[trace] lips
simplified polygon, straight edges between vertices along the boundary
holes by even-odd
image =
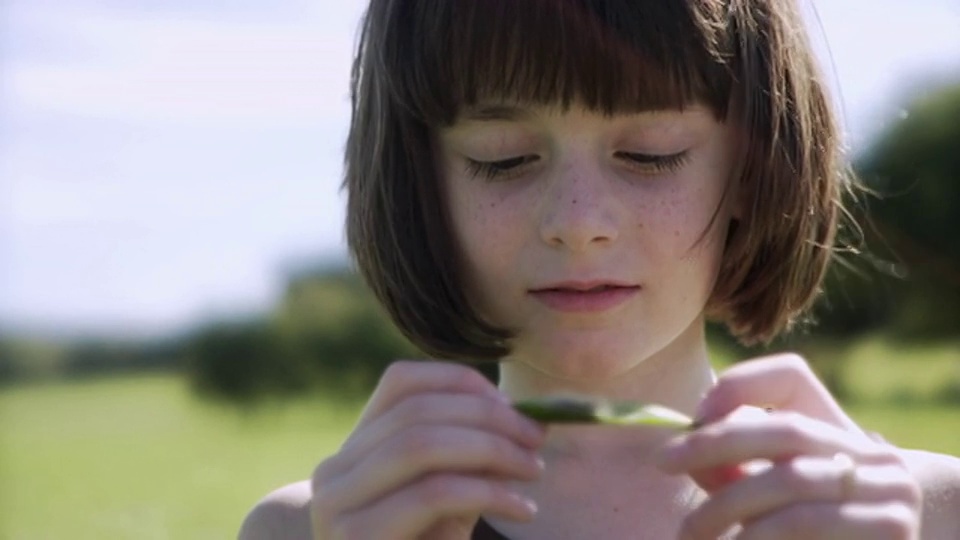
[[[642,288],[638,285],[607,281],[570,281],[553,284],[530,291],[531,296],[552,310],[561,312],[580,313],[598,313],[610,310],[626,302],[637,295]]]
[[[586,293],[592,293],[605,291],[620,288],[626,288],[618,285],[605,284],[603,285],[599,285],[587,288],[565,287],[553,287],[536,290],[536,292],[543,291],[556,291],[563,292]]]

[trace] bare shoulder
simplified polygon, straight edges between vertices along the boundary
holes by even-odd
[[[273,491],[258,502],[245,518],[238,536],[238,540],[310,540],[312,536],[309,508],[312,493],[309,481],[300,481]]]
[[[923,493],[923,513],[922,536],[923,540],[952,540],[960,538],[960,515],[956,512],[960,505],[960,458],[948,455],[918,450],[901,450],[901,455],[919,482]]]

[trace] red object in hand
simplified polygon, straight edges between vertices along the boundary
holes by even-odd
[[[700,487],[709,493],[715,492],[730,484],[743,478],[747,474],[741,465],[730,465],[692,472],[691,476]]]

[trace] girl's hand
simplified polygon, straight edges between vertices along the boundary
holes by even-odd
[[[802,359],[792,354],[740,363],[727,371],[702,401],[698,419],[708,424],[667,444],[660,455],[660,466],[667,472],[688,474],[709,493],[709,498],[685,519],[680,539],[714,539],[732,527],[739,526],[738,539],[919,539],[921,496],[919,485],[894,447],[873,440],[846,415]],[[741,407],[747,406],[768,408],[771,414],[757,413]]]
[[[510,480],[533,480],[543,467],[535,454],[545,435],[542,427],[515,412],[498,389],[473,369],[449,363],[402,361],[389,366],[363,412],[357,425],[338,453],[321,463],[312,478],[311,519],[314,539],[405,538],[468,539],[481,513],[517,520],[530,520],[534,514],[533,504],[509,489]]]

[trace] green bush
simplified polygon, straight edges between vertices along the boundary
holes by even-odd
[[[389,363],[399,358],[416,355],[415,349],[396,331],[357,277],[348,271],[331,271],[301,276],[291,281],[282,300],[274,313],[262,319],[239,322],[220,322],[201,330],[190,340],[190,372],[197,389],[205,394],[240,402],[253,402],[270,396],[300,393],[318,388],[334,391],[370,390]]]

